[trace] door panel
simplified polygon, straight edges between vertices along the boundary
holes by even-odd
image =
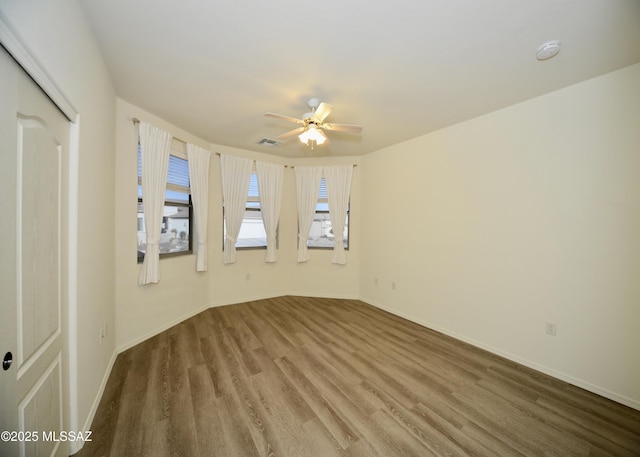
[[[37,441],[24,441],[24,456],[46,456],[55,455],[56,447],[56,440],[48,439],[47,435],[41,432],[63,430],[62,403],[63,399],[62,382],[61,359],[58,355],[54,361],[20,403],[18,407],[19,429],[26,431],[38,431],[39,437]]]
[[[36,356],[57,340],[56,336],[60,331],[60,249],[59,216],[61,208],[60,177],[61,147],[51,136],[47,127],[40,118],[25,119],[20,116],[17,121],[18,185],[18,204],[17,231],[19,239],[17,243],[18,285],[18,360],[21,371],[37,358]]]
[[[68,428],[68,254],[68,147],[69,125],[67,120],[6,52],[0,47],[0,286],[2,290],[0,297],[0,356],[8,352],[13,354],[11,366],[0,371],[0,431],[16,432],[11,441],[0,440],[0,456],[61,456],[69,454],[69,443],[54,439]]]

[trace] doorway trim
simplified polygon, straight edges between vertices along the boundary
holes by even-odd
[[[77,111],[56,84],[33,54],[32,54],[18,34],[5,19],[0,13],[0,43],[45,93],[58,108],[67,118],[71,123],[77,123],[79,115]]]

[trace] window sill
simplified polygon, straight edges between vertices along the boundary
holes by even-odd
[[[162,260],[166,258],[171,258],[189,255],[193,254],[193,250],[188,250],[190,251],[183,251],[171,253],[166,253],[160,254],[159,259],[160,260]],[[145,254],[139,251],[138,252],[137,263],[139,264],[143,263]]]

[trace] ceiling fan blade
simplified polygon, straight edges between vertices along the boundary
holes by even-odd
[[[321,103],[316,109],[314,113],[313,118],[316,119],[321,122],[332,112],[333,108],[334,107],[326,103]]]
[[[270,117],[287,121],[299,124],[302,124],[303,122],[302,120],[291,117],[273,113],[266,113],[263,115]]]
[[[341,124],[335,124],[325,123],[322,127],[327,130],[335,131],[340,132],[357,133],[361,133],[363,129],[362,126],[355,125]]]
[[[275,138],[276,140],[281,141],[301,133],[307,128],[303,126],[287,132]]]

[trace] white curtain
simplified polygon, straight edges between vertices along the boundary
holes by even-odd
[[[236,250],[235,245],[242,223],[245,211],[251,174],[252,173],[253,161],[249,159],[229,155],[221,154],[221,177],[223,198],[224,214],[226,233],[224,245],[223,260],[225,264],[235,263],[236,259]]]
[[[207,271],[207,232],[208,210],[208,191],[210,151],[192,144],[186,144],[188,162],[191,194],[194,213],[197,244],[196,253],[196,271]]]
[[[297,262],[304,262],[309,259],[307,245],[307,240],[310,229],[312,225],[317,203],[321,177],[322,177],[322,167],[318,166],[295,166],[297,197],[298,223],[298,253]]]
[[[348,208],[353,168],[353,165],[335,165],[324,167],[324,175],[327,189],[327,193],[332,230],[334,235],[335,245],[332,255],[331,263],[343,265],[346,264],[346,258],[343,235]]]
[[[267,250],[265,258],[265,262],[277,262],[276,236],[281,207],[284,166],[278,164],[259,161],[256,161],[256,168],[258,180],[261,212],[267,238]]]
[[[145,285],[151,283],[157,283],[159,279],[159,246],[164,206],[164,201],[172,136],[173,135],[142,121],[139,125],[139,134],[141,154],[141,166],[142,196],[144,212],[144,220],[146,232],[146,251],[139,277],[139,285]]]

